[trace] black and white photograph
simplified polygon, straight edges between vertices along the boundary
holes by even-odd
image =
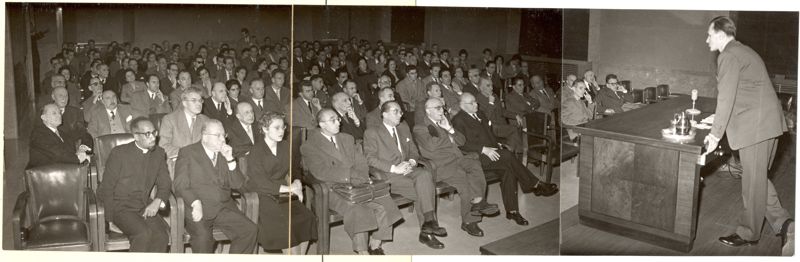
[[[561,178],[561,255],[639,255],[794,256],[795,174],[798,12],[653,10],[591,10],[565,11],[565,27],[581,34],[565,36],[565,65],[574,63],[578,70],[567,75],[562,86],[561,120],[563,124]],[[570,44],[573,36],[584,46]],[[570,45],[579,49],[570,53]]]

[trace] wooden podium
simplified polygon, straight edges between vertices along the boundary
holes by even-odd
[[[703,139],[710,130],[696,130],[695,140],[682,143],[672,142],[662,138],[661,130],[669,127],[674,114],[692,107],[691,98],[687,95],[677,95],[669,99],[627,112],[609,116],[574,128],[581,136],[578,170],[580,179],[579,192],[579,216],[581,224],[668,248],[685,252],[691,250],[696,235],[700,178],[699,172],[701,167],[697,162],[702,149]],[[694,118],[698,122],[712,114],[715,109],[716,99],[700,97],[695,107],[703,112]]]

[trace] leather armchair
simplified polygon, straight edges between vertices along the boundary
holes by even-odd
[[[62,251],[71,250],[88,251],[97,249],[97,211],[95,195],[92,189],[87,187],[88,169],[87,165],[71,164],[54,164],[30,169],[25,171],[25,183],[26,189],[17,199],[12,216],[13,248],[19,250],[55,250]]]
[[[94,143],[94,169],[91,173],[91,185],[94,190],[96,190],[99,183],[102,179],[105,168],[105,163],[112,149],[116,146],[129,143],[134,141],[133,135],[129,133],[123,133],[121,134],[110,134],[96,137]]]

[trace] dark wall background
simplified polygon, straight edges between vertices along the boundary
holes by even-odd
[[[763,59],[771,75],[780,74],[792,79],[797,79],[798,41],[798,12],[749,12],[732,12],[731,16],[737,24],[737,39],[754,49]]]

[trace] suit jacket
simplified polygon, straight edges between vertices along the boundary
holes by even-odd
[[[241,101],[245,101],[251,104],[254,114],[256,120],[260,118],[263,114],[265,111],[267,107],[266,103],[267,103],[266,99],[262,99],[261,103],[263,107],[259,107],[253,100],[252,97],[248,97],[244,98],[241,98]]]
[[[130,103],[133,93],[141,91],[146,91],[147,87],[144,82],[136,81],[135,82],[122,85],[120,99],[121,102]]]
[[[111,126],[110,122],[111,120],[107,110],[104,106],[96,106],[90,113],[88,124],[88,131],[93,137],[97,137],[108,134],[111,134]],[[129,105],[120,104],[117,106],[115,118],[119,119],[122,125],[122,127],[125,133],[130,133],[130,126],[129,128],[130,121],[139,116],[139,114],[134,112]]]
[[[214,102],[211,97],[204,99],[202,110],[202,114],[212,119],[216,119],[223,123],[227,122],[231,118],[235,118],[233,112],[235,109],[236,105],[232,104],[230,105],[232,110],[230,115],[227,111],[225,105],[220,104],[220,109],[218,110]]]
[[[489,98],[482,94],[480,92],[474,96],[479,106],[479,111],[483,112],[488,118],[490,120],[494,123],[502,124],[506,124],[507,122],[506,118],[515,118],[516,114],[505,109],[500,106],[500,100],[496,97],[494,104],[489,104]]]
[[[292,99],[290,89],[282,87],[280,89],[280,99],[276,94],[272,86],[265,88],[264,103],[264,110],[281,113],[286,113],[285,109],[291,100]]]
[[[183,197],[187,210],[191,210],[191,204],[196,200],[201,200],[203,215],[203,220],[213,220],[223,208],[238,210],[231,196],[231,189],[238,189],[242,187],[245,180],[238,166],[234,170],[230,170],[226,160],[221,153],[217,153],[215,166],[206,153],[200,141],[180,149],[175,166],[175,173],[174,188],[177,196]],[[186,217],[191,218],[191,212],[186,212]]]
[[[80,141],[80,143],[88,146],[93,149],[93,138],[88,132],[86,125],[85,118],[82,111],[78,108],[67,105],[64,109],[64,113],[62,115],[62,124],[60,127],[64,132],[63,136],[67,137],[71,141]]]
[[[619,113],[623,112],[622,105],[626,102],[632,102],[633,98],[630,92],[628,93],[617,92],[607,87],[604,87],[598,92],[596,101],[597,105],[597,112],[605,112],[606,109],[612,109],[615,113]]]
[[[416,102],[425,99],[426,95],[425,87],[422,85],[422,81],[418,79],[412,82],[409,78],[405,78],[397,84],[397,89],[396,89],[403,101],[408,103],[409,111],[415,111]]]
[[[384,125],[368,128],[364,134],[364,152],[370,167],[386,173],[390,172],[391,166],[412,159],[419,160],[419,151],[412,137],[411,132],[407,124],[401,122],[397,127],[397,138],[393,137],[389,130]],[[397,142],[398,137],[400,141],[400,150],[398,149]]]
[[[544,87],[540,89],[535,88],[529,92],[529,95],[535,99],[540,106],[535,111],[548,113],[554,110],[559,108],[560,102],[556,97],[555,93],[548,87]]]
[[[445,104],[449,110],[450,116],[455,115],[460,109],[460,95],[453,89],[453,85],[446,85],[442,84],[441,92],[445,102]]]
[[[162,93],[166,95],[170,95],[178,86],[177,85],[177,78],[174,82],[167,77],[165,77],[160,79],[159,89],[160,89]]]
[[[416,124],[413,131],[414,137],[419,143],[419,149],[421,156],[433,162],[436,167],[445,166],[464,156],[459,147],[465,144],[466,138],[462,133],[456,130],[452,134],[435,123],[426,116],[423,122],[416,122],[421,124]]]
[[[164,114],[172,112],[172,108],[169,102],[164,100],[168,98],[162,93],[162,98],[160,98],[156,95],[155,99],[151,99],[148,91],[144,90],[140,92],[133,93],[130,99],[130,105],[134,112],[135,112],[139,115],[145,116],[155,114]]]
[[[710,133],[719,139],[726,133],[731,149],[737,150],[780,135],[788,130],[779,101],[775,92],[763,61],[757,53],[749,47],[737,41],[733,40],[726,45],[717,58],[717,85],[718,93],[715,114],[715,120]]]
[[[490,79],[492,83],[492,88],[494,93],[499,96],[501,92],[505,87],[501,78],[497,73],[498,72],[492,72],[491,76],[488,72],[485,71],[481,73],[482,76]]]
[[[30,139],[29,160],[27,168],[31,168],[50,164],[59,163],[78,164],[79,160],[76,154],[76,147],[73,141],[64,135],[66,133],[61,126],[57,129],[64,140],[59,139],[58,135],[45,126],[41,121],[37,121],[34,125]]]
[[[366,119],[367,129],[374,127],[379,127],[383,125],[380,108],[378,107],[368,113],[367,112]]]
[[[204,123],[209,119],[207,116],[200,114],[197,115],[195,120],[190,128],[187,121],[185,113],[183,109],[177,109],[172,112],[164,116],[161,122],[161,126],[159,132],[159,146],[165,150],[168,158],[172,158],[177,157],[180,148],[200,141],[202,135],[200,131]]]
[[[356,116],[360,120],[359,126],[356,126],[353,120],[348,117],[350,116],[339,114],[339,111],[334,110],[341,119],[340,126],[340,132],[348,134],[352,136],[355,140],[360,140],[364,138],[364,131],[366,127],[366,124],[362,117]]]
[[[298,96],[294,101],[292,107],[292,121],[291,125],[295,127],[301,127],[305,128],[309,130],[314,128],[317,126],[316,115],[319,111],[313,104],[310,110],[307,103],[302,97]]]
[[[220,82],[224,83],[231,79],[235,79],[235,72],[232,72],[226,73],[226,71],[224,68],[221,70],[216,72],[216,75],[214,79],[212,80],[215,82]]]
[[[142,213],[145,207],[151,203],[150,194],[151,190],[155,185],[157,189],[155,197],[167,202],[171,192],[172,181],[170,179],[166,161],[166,154],[162,148],[155,146],[145,154],[136,146],[134,141],[127,144],[117,146],[111,150],[107,160],[102,180],[97,190],[97,196],[104,204],[107,217],[112,218],[115,211],[128,211]]]
[[[227,135],[228,133],[229,144],[233,149],[233,156],[236,158],[243,156],[250,152],[253,145],[258,143],[258,141],[263,141],[264,136],[256,121],[251,126],[253,135],[253,139],[251,142],[250,138],[238,118],[233,117],[224,122]]]
[[[349,182],[351,178],[368,179],[368,168],[367,161],[362,152],[358,150],[353,137],[348,134],[340,132],[334,136],[339,149],[321,133],[320,129],[308,130],[308,135],[307,139],[301,146],[301,153],[303,160],[304,166],[310,170],[314,177],[322,181],[332,183],[344,183]]]
[[[513,114],[523,116],[534,111],[539,107],[538,101],[531,97],[525,94],[520,94],[514,91],[507,93],[505,102],[506,110],[507,111]]]
[[[465,92],[467,92],[476,96],[480,94],[480,92],[476,85],[475,85],[470,82],[466,83],[468,84],[462,86],[462,93]]]
[[[452,122],[453,128],[464,135],[467,141],[459,147],[462,151],[469,152],[475,152],[479,154],[482,152],[483,147],[491,147],[498,148],[498,142],[492,131],[489,121],[485,115],[480,110],[476,113],[480,119],[480,121],[478,121],[462,110],[452,118]]]
[[[593,119],[593,108],[594,104],[588,107],[581,100],[575,99],[571,92],[566,92],[562,95],[561,120],[564,125],[573,126],[585,123]],[[574,139],[578,135],[573,132],[571,128],[567,128],[570,139]]]

